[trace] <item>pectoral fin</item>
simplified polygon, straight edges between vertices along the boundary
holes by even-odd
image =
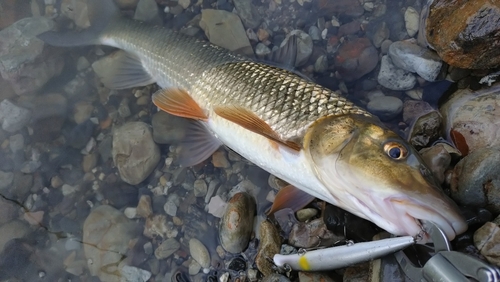
[[[194,120],[191,120],[186,129],[186,134],[184,140],[179,144],[180,150],[174,163],[186,167],[192,166],[202,162],[211,156],[223,143],[218,139],[208,130],[203,122]]]
[[[277,194],[273,203],[270,209],[267,213],[268,216],[276,212],[285,208],[291,208],[294,212],[304,207],[314,200],[315,197],[310,195],[303,191],[297,188],[292,185],[287,185],[280,190]]]
[[[274,130],[264,121],[252,112],[244,108],[239,107],[235,106],[218,106],[213,108],[216,114],[228,120],[238,124],[246,129],[261,135],[297,151],[301,149],[300,145],[292,141],[282,140]]]
[[[181,89],[172,88],[170,89],[162,89],[154,93],[152,97],[154,104],[162,110],[173,115],[192,119],[199,120],[207,121],[208,118],[199,105],[191,97],[187,92]]]

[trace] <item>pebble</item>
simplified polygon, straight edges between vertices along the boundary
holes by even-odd
[[[326,72],[329,66],[328,65],[328,60],[327,56],[323,55],[322,55],[318,57],[314,65],[314,71],[320,73]]]
[[[428,81],[435,81],[439,75],[443,63],[437,54],[430,50],[413,43],[405,41],[398,41],[390,45],[388,52],[393,64],[398,67],[409,72],[416,73],[421,77]]]
[[[228,160],[226,156],[226,152],[221,150],[217,151],[212,155],[212,162],[214,166],[214,167],[223,168],[229,168],[231,167],[231,163]]]
[[[193,276],[199,273],[202,267],[201,266],[196,260],[191,260],[190,264],[189,262],[188,271],[189,275]]]
[[[297,220],[304,222],[312,218],[318,214],[318,210],[313,208],[309,208],[305,209],[302,209],[296,212]]]
[[[208,187],[206,183],[203,179],[197,179],[194,183],[194,193],[195,197],[204,197],[207,193]]]
[[[27,125],[30,120],[31,116],[31,112],[27,109],[18,106],[13,103],[9,100],[5,99],[0,104],[0,120],[2,123],[2,129],[8,132],[15,132]]]
[[[172,238],[168,238],[159,245],[156,249],[154,253],[156,258],[160,260],[163,259],[167,258],[177,251],[180,247],[180,244],[176,239]]]
[[[367,105],[367,110],[371,113],[379,117],[381,120],[386,121],[391,119],[395,117],[401,113],[403,109],[403,102],[399,98],[391,96],[381,96],[371,99]]]
[[[164,205],[164,210],[166,213],[167,214],[171,216],[175,216],[177,215],[177,211],[178,207],[174,201],[172,200],[167,200],[165,204]]]
[[[195,261],[199,263],[201,267],[205,268],[209,268],[210,266],[210,255],[207,248],[205,246],[201,241],[195,238],[191,238],[189,242],[189,250],[192,257]]]
[[[415,85],[417,81],[415,76],[411,73],[398,68],[393,64],[391,59],[388,55],[384,55],[381,60],[381,65],[379,73],[377,77],[379,84],[389,89],[394,90],[407,90],[412,89]]]
[[[14,180],[14,173],[10,172],[8,172],[0,171],[0,190],[4,190],[10,187]]]
[[[272,273],[264,277],[261,281],[262,282],[290,282],[290,278],[289,280],[286,276],[280,274],[274,273]],[[301,281],[303,280],[298,280]]]
[[[129,122],[114,131],[113,138],[113,143],[112,150],[113,160],[119,171],[121,179],[127,183],[134,185],[138,184],[148,177],[160,160],[160,152],[158,146],[154,143],[151,131],[148,125],[142,122]]]
[[[500,267],[500,259],[498,255],[499,251],[500,241],[500,229],[499,225],[492,222],[487,222],[474,233],[473,238],[474,244],[480,252],[488,261],[488,262]]]
[[[451,197],[460,204],[475,207],[485,207],[489,210],[495,213],[500,213],[500,166],[497,165],[500,158],[500,147],[497,147],[477,149],[458,162],[454,169],[451,184]]]
[[[299,272],[298,274],[300,282],[333,282],[336,281],[329,277],[326,273],[310,272]],[[362,281],[356,280],[342,280],[345,281],[351,281],[360,282]]]
[[[9,137],[9,144],[10,150],[14,153],[23,149],[24,149],[24,136],[21,134],[16,134]]]
[[[129,248],[129,242],[136,237],[137,233],[136,224],[124,216],[121,212],[110,206],[106,205],[102,205],[93,209],[84,221],[83,228],[83,242],[86,242],[83,246],[86,259],[93,261],[87,266],[92,276],[98,276],[103,281],[114,281],[119,280],[119,272],[118,265],[123,259]]]
[[[73,117],[76,123],[78,124],[82,124],[82,123],[87,121],[91,116],[92,112],[94,111],[94,107],[91,102],[86,101],[83,101],[76,103],[74,107],[74,113]]]
[[[316,26],[315,27],[314,25],[310,27],[308,33],[312,40],[315,41],[319,41],[323,38],[321,38],[321,33],[320,29]]]
[[[78,58],[76,67],[78,71],[82,71],[90,67],[90,62],[84,57],[82,56]]]
[[[236,194],[230,199],[225,212],[220,222],[219,231],[219,237],[222,247],[227,251],[231,253],[240,253],[247,248],[253,228],[254,215],[256,210],[256,203],[252,196],[245,192],[241,192]]]
[[[125,207],[124,214],[127,218],[132,219],[137,218],[137,208],[131,207],[127,207],[126,209]]]
[[[255,49],[255,54],[260,57],[265,57],[265,56],[270,54],[271,53],[271,49],[264,44],[259,42],[256,46]]]
[[[444,182],[445,176],[445,172],[448,168],[451,162],[451,155],[442,144],[436,144],[434,146],[420,150],[419,153],[425,163],[429,168],[432,172],[436,180],[441,184]]]
[[[414,37],[419,30],[419,26],[420,14],[412,7],[408,7],[405,12],[404,17],[405,24],[406,30],[408,34],[410,37]]]
[[[412,100],[408,100],[404,102],[403,117],[403,121],[410,126],[407,129],[407,138],[414,147],[425,147],[431,142],[438,139],[441,134],[441,130],[442,118],[439,112],[436,110],[425,101]]]
[[[266,220],[261,222],[260,227],[259,235],[260,241],[257,252],[257,255],[255,259],[255,262],[260,272],[265,276],[271,275],[274,271],[274,264],[268,259],[274,257],[274,255],[280,253],[281,239],[278,231],[274,225],[270,222]]]
[[[322,218],[318,218],[306,223],[300,222],[294,224],[288,238],[289,244],[301,248],[309,248],[323,246],[327,246],[336,242],[344,238],[335,235],[332,231],[328,230]]]
[[[208,213],[212,214],[214,217],[218,218],[222,218],[225,213],[227,206],[226,202],[218,195],[212,197],[209,202],[207,206],[208,210]]]
[[[128,282],[144,282],[148,281],[151,277],[152,273],[146,270],[131,266],[125,265],[120,269],[120,273],[122,277],[123,278]]]
[[[150,24],[161,24],[161,19],[159,15],[159,11],[157,3],[153,0],[139,0],[139,1],[135,10],[134,19],[149,23]]]
[[[141,195],[139,202],[136,209],[137,211],[137,215],[143,218],[147,218],[153,215],[153,213],[151,201],[151,197],[148,195]]]
[[[345,42],[341,45],[335,58],[335,66],[337,66],[339,75],[346,81],[353,81],[360,78],[375,69],[378,63],[378,58],[379,58],[377,49],[373,46],[369,39],[365,38],[357,38]]]
[[[4,199],[6,198],[0,197],[0,226],[8,222],[17,217],[18,217],[18,214],[19,206],[11,201]]]
[[[246,32],[240,19],[236,14],[223,10],[203,9],[200,21],[200,26],[203,30],[211,43],[219,46],[234,52],[237,52],[248,55],[253,55],[253,49],[247,36],[246,37]],[[241,0],[238,2],[244,2],[248,0]]]
[[[83,156],[82,165],[82,170],[85,172],[90,172],[96,167],[98,159],[98,157],[96,153],[91,153],[87,155],[85,155]]]

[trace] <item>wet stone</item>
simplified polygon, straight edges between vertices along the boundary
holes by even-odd
[[[31,117],[31,112],[24,108],[18,106],[8,100],[3,100],[0,104],[0,121],[2,121],[2,129],[8,132],[15,132],[27,125]]]
[[[344,281],[363,282],[368,282],[370,281],[369,276],[370,278],[370,274],[369,263],[362,263],[364,264],[359,264],[354,266],[348,267],[345,272],[343,277]]]
[[[138,184],[148,177],[160,160],[160,154],[158,146],[154,143],[151,132],[147,124],[140,122],[130,122],[115,130],[113,137],[113,146],[112,151],[113,159],[120,173],[122,180],[130,184],[134,185]]]
[[[146,270],[131,266],[125,265],[120,269],[120,273],[122,277],[123,278],[128,282],[145,282],[149,280],[152,275],[152,273]]]
[[[290,244],[296,247],[304,248],[308,248],[322,246],[327,246],[333,243],[342,239],[340,236],[335,235],[332,231],[328,230],[322,218],[319,218],[306,223],[301,222],[294,224],[288,238]]]
[[[138,215],[144,218],[146,218],[150,217],[153,213],[151,201],[151,197],[147,195],[142,195],[139,200],[139,202],[136,210]]]
[[[191,238],[189,241],[189,247],[190,253],[194,260],[200,264],[203,268],[209,268],[210,266],[210,255],[207,248],[205,246],[201,241],[195,238]]]
[[[435,178],[439,183],[443,183],[445,177],[444,173],[448,168],[451,162],[451,157],[449,153],[446,149],[443,144],[436,144],[434,146],[420,150],[419,153],[426,164],[432,172]]]
[[[206,183],[203,179],[197,179],[194,183],[194,193],[195,197],[204,197],[207,193],[208,187]]]
[[[17,220],[13,220],[1,226],[0,227],[0,234],[2,234],[2,236],[0,236],[0,253],[4,248],[5,246],[10,240],[18,238],[24,238],[30,231],[30,229],[27,224],[21,221]]]
[[[398,68],[394,65],[391,59],[388,55],[382,56],[380,71],[378,75],[377,80],[381,85],[389,89],[394,90],[407,90],[412,89],[415,85],[417,81],[415,76],[409,72]]]
[[[318,214],[318,209],[308,208],[306,209],[302,209],[298,211],[297,212],[297,219],[302,222],[304,222],[312,218]]]
[[[500,158],[500,147],[477,149],[458,162],[454,169],[451,184],[451,196],[460,204],[476,207],[485,207],[489,210],[495,213],[500,212],[500,167],[497,165]]]
[[[473,238],[474,244],[483,256],[491,263],[497,266],[500,266],[500,259],[498,256],[500,244],[500,229],[499,225],[492,222],[487,222],[475,232]]]
[[[376,66],[378,62],[378,52],[368,38],[359,38],[343,43],[338,51],[338,55],[335,56],[335,64],[338,68],[338,72],[342,78],[347,81],[353,81],[360,78],[373,70]]]
[[[20,207],[18,205],[11,201],[4,199],[6,198],[0,197],[0,226],[10,221],[16,217],[17,217],[18,211]]]
[[[405,12],[404,16],[405,26],[409,36],[412,37],[416,35],[416,34],[419,30],[419,20],[420,16],[416,9],[412,7],[408,7]]]
[[[442,62],[438,55],[430,50],[413,43],[404,41],[398,41],[390,45],[388,52],[393,64],[398,67],[409,72],[416,73],[421,77],[428,81],[435,81],[439,74],[442,66]]]
[[[156,258],[160,260],[163,259],[167,258],[170,256],[180,248],[180,244],[177,240],[173,238],[169,238],[161,243],[156,249],[154,253]]]
[[[370,101],[367,105],[367,110],[373,114],[377,116],[384,121],[389,120],[395,117],[401,113],[403,109],[403,102],[399,98],[391,96],[379,96],[370,100]]]
[[[271,223],[266,220],[261,223],[259,235],[260,239],[260,243],[258,248],[257,255],[255,261],[258,269],[265,277],[274,273],[273,267],[273,263],[267,259],[272,257],[280,252],[281,240],[279,233],[275,226]]]
[[[300,282],[333,282],[336,280],[334,280],[327,275],[326,273],[310,272],[299,272],[298,274]],[[346,281],[352,281],[350,280],[343,280]]]
[[[103,281],[113,281],[119,279],[118,275],[118,265],[123,259],[129,247],[129,241],[137,236],[136,224],[128,219],[119,211],[110,206],[104,205],[93,209],[86,219],[83,225],[83,241],[87,243],[84,246],[85,257],[93,262],[89,264],[89,268],[91,275],[99,277]]]
[[[280,274],[274,273],[271,274],[265,277],[260,281],[262,282],[290,282],[290,280],[285,276]],[[302,281],[301,279],[300,281]]]
[[[188,121],[187,119],[174,116],[162,111],[160,111],[153,115],[151,125],[152,123],[153,137],[155,142],[159,144],[175,144],[183,140],[185,135],[185,129],[188,125]]]
[[[253,228],[253,223],[256,206],[255,201],[252,196],[244,192],[235,194],[230,200],[225,212],[220,222],[219,232],[219,236],[221,244],[225,250],[231,253],[240,253],[247,247]]]
[[[0,190],[4,190],[10,187],[14,180],[14,173],[10,172],[8,172],[0,171]]]

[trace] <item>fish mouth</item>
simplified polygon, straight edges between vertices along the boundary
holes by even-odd
[[[422,235],[422,231],[424,231],[424,223],[428,221],[432,222],[438,226],[446,235],[449,240],[453,240],[457,235],[466,231],[468,226],[464,219],[454,206],[443,201],[440,203],[424,203],[408,198],[390,198],[386,200],[390,206],[392,206],[396,216],[393,216],[395,225],[402,229],[398,231],[414,236],[417,235]],[[429,240],[428,236],[424,236],[424,241]]]

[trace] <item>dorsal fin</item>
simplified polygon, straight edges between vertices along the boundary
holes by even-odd
[[[152,97],[154,104],[162,110],[170,114],[177,116],[198,120],[207,121],[208,117],[197,103],[191,97],[186,91],[181,89],[175,88],[171,88],[167,89],[162,89],[154,93]]]
[[[297,151],[300,151],[301,147],[300,145],[292,141],[282,140],[276,132],[264,121],[259,117],[252,112],[244,108],[236,106],[214,106],[214,112],[218,115],[243,127],[251,131],[261,135]]]

